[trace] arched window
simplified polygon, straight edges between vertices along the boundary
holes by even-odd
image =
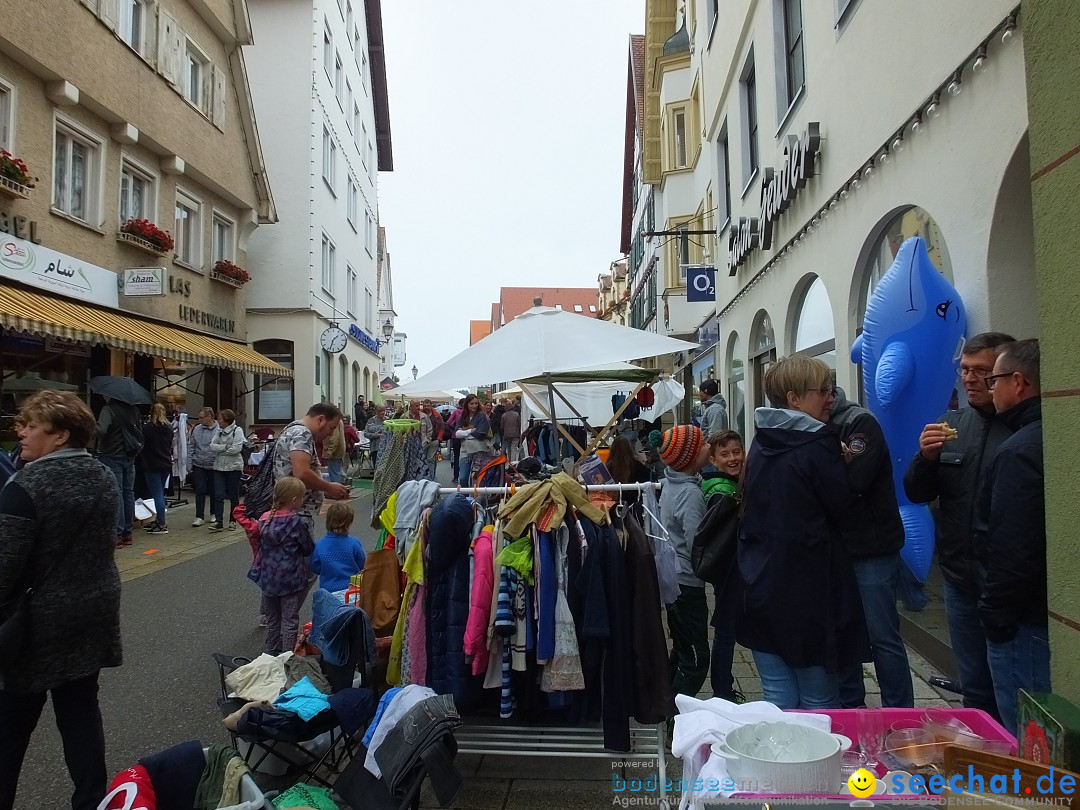
[[[363,392],[366,399],[370,399],[372,395],[370,384],[370,377],[368,368],[364,368],[363,375]]]
[[[793,352],[819,358],[835,369],[836,359],[835,329],[831,304],[828,293],[822,280],[818,276],[807,286],[800,302],[795,322]]]
[[[754,397],[755,407],[761,407],[767,404],[765,396],[763,380],[767,371],[776,360],[776,348],[774,332],[770,315],[762,309],[758,314],[751,334],[750,349],[750,361],[752,369],[754,382]]]
[[[342,353],[338,359],[340,369],[339,380],[339,395],[336,403],[343,413],[348,413],[350,409],[349,407],[348,390],[347,386],[348,382],[348,366],[346,357]]]
[[[903,242],[910,237],[919,236],[925,241],[931,261],[944,276],[951,281],[953,277],[951,263],[947,247],[937,223],[924,209],[913,206],[896,214],[886,224],[871,246],[862,270],[863,278],[857,318],[857,331],[860,332],[867,303],[878,281],[891,266]]]
[[[727,377],[727,399],[729,411],[729,424],[745,438],[746,434],[746,420],[745,416],[746,400],[746,389],[743,345],[737,333],[732,333],[729,340],[726,363]]]
[[[294,420],[294,379],[271,375],[255,374],[254,378],[255,396],[254,418],[256,422],[286,423]],[[294,347],[292,341],[277,339],[256,341],[253,345],[254,350],[283,366],[290,369],[294,368]]]
[[[352,366],[351,381],[352,381],[351,390],[351,396],[349,404],[350,408],[355,404],[359,395],[364,394],[364,390],[361,388],[360,377],[360,369],[359,364],[354,362]]]
[[[328,403],[332,402],[334,388],[333,383],[333,364],[331,356],[327,351],[323,350],[320,357],[320,363],[323,369],[323,373],[320,384],[320,401]]]
[[[870,246],[861,270],[861,281],[858,291],[858,307],[856,312],[855,335],[861,334],[868,301],[882,276],[889,270],[903,242],[910,237],[919,236],[925,240],[930,260],[946,278],[952,281],[953,273],[946,243],[936,222],[925,210],[915,205],[901,210],[887,220]],[[860,365],[858,377],[858,402],[865,404],[864,387]]]

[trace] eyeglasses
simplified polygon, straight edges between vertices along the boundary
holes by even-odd
[[[993,390],[997,383],[997,380],[1005,377],[1009,377],[1018,372],[1006,372],[1004,373],[988,375],[984,378],[986,386],[988,390]]]
[[[971,376],[978,380],[984,380],[989,376],[992,369],[988,369],[975,367],[960,366],[957,370],[957,376],[962,378],[966,376]]]

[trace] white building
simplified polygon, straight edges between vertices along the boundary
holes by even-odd
[[[377,174],[392,167],[380,0],[252,0],[250,4],[254,46],[245,49],[252,78],[252,95],[271,181],[281,189],[278,230],[254,236],[249,252],[265,271],[248,287],[249,337],[258,350],[295,370],[294,381],[256,378],[252,412],[256,424],[282,424],[304,413],[312,402],[329,401],[348,410],[359,394],[372,398],[379,390],[381,330],[378,311],[378,221]]]
[[[378,227],[377,283],[377,299],[379,327],[383,340],[380,344],[379,382],[393,377],[396,368],[403,366],[406,362],[405,342],[407,337],[404,333],[396,331],[395,326],[397,314],[394,305],[393,289],[390,253],[387,244],[385,227]]]
[[[714,367],[728,399],[734,428],[752,430],[747,411],[764,403],[761,378],[777,356],[799,351],[817,355],[836,366],[839,382],[851,393],[860,393],[859,370],[848,359],[850,346],[860,330],[867,297],[906,237],[922,235],[939,270],[955,284],[967,309],[970,334],[994,328],[1020,337],[1037,335],[1023,41],[1014,0],[943,4],[929,0],[892,3],[875,0],[746,0],[720,5],[714,0],[687,0],[690,64],[682,102],[664,96],[660,126],[646,132],[678,132],[678,115],[685,106],[687,152],[709,167],[706,178],[695,170],[693,183],[708,210],[715,208],[716,239],[707,243],[717,261],[716,295],[719,341],[692,368]],[[647,64],[658,69],[665,61],[662,45],[680,23],[678,0],[647,0]],[[788,189],[773,187],[784,204],[763,211],[762,188],[786,166],[797,145],[810,149],[803,176]],[[646,181],[661,162],[671,138],[645,143]]]

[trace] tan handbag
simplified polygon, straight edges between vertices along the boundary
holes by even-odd
[[[376,636],[387,636],[393,633],[401,606],[402,597],[401,584],[401,570],[395,548],[384,548],[368,553],[362,575],[362,584],[358,604],[365,612],[371,623]]]

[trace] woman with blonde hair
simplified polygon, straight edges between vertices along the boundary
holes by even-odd
[[[164,405],[156,402],[151,409],[150,420],[143,426],[144,446],[140,454],[147,488],[153,500],[155,508],[155,523],[149,527],[148,532],[152,534],[168,534],[166,515],[165,484],[172,470],[173,435],[174,427],[167,419]]]
[[[70,805],[77,810],[93,810],[105,795],[107,783],[104,729],[98,701],[99,670],[122,664],[119,608],[121,588],[114,552],[120,493],[113,473],[85,450],[97,431],[93,413],[75,394],[44,390],[26,399],[16,424],[24,466],[0,490],[0,618],[7,618],[14,608],[27,618],[22,643],[3,651],[0,676],[0,808],[12,808],[26,750],[50,693],[69,774],[75,786]],[[34,766],[36,782],[43,778],[40,763]]]

